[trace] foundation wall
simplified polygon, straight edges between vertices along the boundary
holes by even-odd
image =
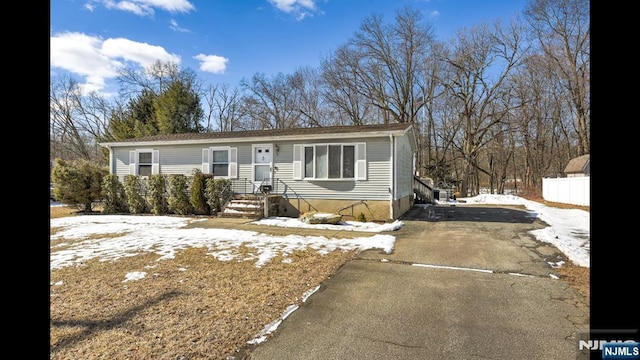
[[[314,211],[332,213],[343,215],[343,219],[348,221],[355,220],[360,213],[363,213],[367,221],[389,221],[391,217],[388,201],[380,201],[370,200],[366,201],[342,200],[331,200],[311,199],[306,201],[300,200],[299,207],[297,198],[291,199],[282,199],[280,203],[279,216],[297,217],[306,212]]]

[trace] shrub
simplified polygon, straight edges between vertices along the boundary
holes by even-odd
[[[190,195],[190,203],[193,209],[194,213],[199,214],[204,214],[208,215],[210,212],[210,208],[206,198],[205,193],[206,181],[207,177],[212,177],[212,174],[203,174],[201,170],[195,169],[191,184]]]
[[[145,199],[143,195],[145,191],[143,184],[139,175],[126,175],[124,179],[124,192],[126,197],[126,201],[129,209],[129,212],[133,214],[137,214],[145,212],[146,206]]]
[[[57,158],[51,172],[51,180],[54,186],[54,198],[65,204],[78,206],[82,210],[88,212],[92,212],[92,202],[102,200],[102,178],[108,174],[107,169],[87,160],[79,160],[67,161]]]
[[[367,219],[364,213],[362,212],[360,212],[357,216],[356,220],[360,222],[367,222]]]
[[[191,206],[189,198],[189,190],[187,184],[187,176],[180,174],[173,174],[168,177],[169,189],[169,197],[168,201],[169,209],[172,213],[181,215],[191,214]]]
[[[148,185],[148,190],[147,197],[151,213],[156,215],[165,214],[168,212],[168,203],[166,193],[166,182],[167,184],[166,176],[162,174],[153,174],[149,176]]]
[[[109,174],[103,177],[102,186],[102,192],[104,200],[104,204],[103,213],[117,213],[127,211],[126,199],[123,186],[118,179],[117,175]]]

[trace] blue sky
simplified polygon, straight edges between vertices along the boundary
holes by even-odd
[[[365,18],[375,13],[383,15],[384,23],[393,23],[396,10],[407,6],[423,13],[423,18],[431,24],[437,39],[446,41],[459,29],[498,19],[507,21],[524,9],[527,0],[222,0],[51,0],[50,5],[50,76],[68,72],[85,85],[87,89],[106,93],[118,90],[115,80],[118,67],[149,65],[157,60],[178,62],[181,68],[191,68],[205,84],[226,84],[237,86],[243,78],[249,80],[256,73],[264,73],[268,78],[279,73],[290,74],[303,67],[319,67],[322,58],[330,54],[352,37]]]

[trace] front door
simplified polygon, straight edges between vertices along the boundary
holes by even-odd
[[[255,145],[253,154],[254,174],[254,185],[259,192],[260,185],[272,185],[271,178],[272,180],[273,156],[273,145]]]

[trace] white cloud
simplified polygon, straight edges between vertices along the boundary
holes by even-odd
[[[292,15],[295,16],[296,20],[301,20],[307,17],[312,17],[314,13],[322,13],[317,7],[314,0],[269,0],[269,2],[279,10]]]
[[[180,56],[168,53],[163,47],[133,41],[122,38],[104,40],[100,37],[74,32],[66,32],[50,37],[50,67],[63,69],[71,73],[85,78],[85,83],[81,85],[84,91],[99,91],[104,89],[106,80],[118,76],[118,69],[122,68],[127,61],[143,67],[151,65],[157,61],[180,63]]]
[[[137,42],[123,38],[118,38],[116,39],[106,39],[102,45],[102,49],[103,53],[111,58],[122,58],[128,61],[131,61],[145,67],[153,64],[158,61],[180,63],[180,56],[168,53],[163,47],[144,43]]]
[[[185,28],[180,27],[175,19],[171,19],[170,22],[170,28],[173,30],[180,32],[190,32],[190,30]]]
[[[91,9],[95,8],[94,4],[102,4],[105,8],[118,10],[132,13],[141,16],[153,16],[155,12],[154,8],[157,9],[173,13],[186,13],[195,9],[195,6],[188,1],[184,0],[138,0],[124,1],[102,0],[97,0],[90,4],[85,5],[86,8]]]
[[[104,88],[105,83],[105,79],[117,76],[117,69],[123,65],[117,60],[103,53],[101,48],[102,44],[101,38],[79,33],[64,33],[50,37],[50,65],[54,68],[60,68],[81,76],[86,78],[86,83],[82,86],[92,90]]]
[[[230,60],[227,58],[215,55],[210,55],[198,54],[193,58],[201,62],[199,68],[201,71],[210,72],[216,74],[223,73],[226,68],[227,62]]]

